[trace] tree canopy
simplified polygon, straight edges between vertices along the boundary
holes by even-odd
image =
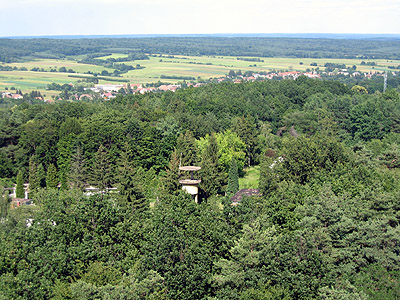
[[[0,104],[0,209],[0,299],[318,299],[398,299],[400,289],[400,168],[400,99],[398,91],[364,94],[339,82],[318,80],[301,77],[295,80],[210,84],[198,88],[190,87],[174,92],[120,95],[112,100],[71,102]],[[194,176],[201,180],[198,204],[179,185],[181,165],[194,165],[202,167]],[[230,198],[240,187],[240,176],[248,176],[255,166],[260,170],[259,180],[253,178],[250,188],[254,195],[245,194],[235,206]],[[29,183],[33,204],[10,209],[7,193],[16,184],[16,197],[24,198],[23,182]]]

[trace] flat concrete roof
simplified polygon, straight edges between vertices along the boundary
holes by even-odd
[[[202,181],[198,179],[199,180],[196,180],[192,179],[194,180],[188,179],[185,179],[181,180],[178,182],[184,185],[197,185]]]
[[[178,168],[181,170],[184,171],[197,171],[201,169],[201,167],[195,166],[183,166]]]

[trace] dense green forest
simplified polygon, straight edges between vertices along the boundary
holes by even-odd
[[[0,39],[0,61],[8,63],[35,58],[61,58],[69,56],[104,53],[132,53],[131,57],[139,59],[145,54],[194,55],[246,56],[267,57],[330,58],[400,59],[400,39],[359,39],[297,38],[245,37],[154,37],[152,38],[92,38],[70,39],[47,39],[43,38],[27,39]]]
[[[400,299],[400,93],[395,89],[369,94],[336,81],[313,80],[302,76],[295,80],[210,84],[197,88],[190,87],[174,92],[122,95],[108,101],[65,101],[49,104],[2,99],[0,105],[0,175],[4,187],[29,182],[30,196],[36,205],[10,209],[6,192],[0,191],[0,299],[350,299]],[[238,190],[237,177],[244,175],[248,166],[260,166],[260,179],[253,188],[259,188],[262,195],[243,198],[239,205],[232,207],[230,197]],[[197,165],[203,168],[196,174],[201,180],[201,201],[197,204],[181,188],[179,181],[184,175],[179,172],[179,165]],[[98,187],[102,192],[89,195],[83,191],[89,184]]]

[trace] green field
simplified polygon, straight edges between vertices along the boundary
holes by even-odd
[[[242,189],[257,189],[259,185],[260,170],[260,166],[256,166],[254,167],[246,168],[245,171],[245,175],[243,178],[239,178],[239,188]]]
[[[361,59],[321,59],[287,58],[261,58],[264,62],[257,62],[237,60],[237,57],[207,56],[175,56],[174,58],[158,57],[152,57],[148,60],[138,60],[123,63],[135,66],[138,64],[145,67],[144,69],[133,70],[122,75],[122,79],[127,79],[132,83],[150,83],[159,81],[174,83],[178,80],[172,79],[160,79],[160,75],[175,76],[187,76],[204,79],[204,80],[224,76],[231,70],[236,70],[257,72],[282,71],[305,71],[316,67],[309,66],[312,63],[316,63],[321,70],[326,62],[332,63],[343,64],[347,66],[356,65],[358,71],[364,72],[369,71],[383,71],[388,70],[388,66],[396,66],[400,65],[400,61],[372,60],[378,65],[374,67],[366,65],[361,65]],[[13,87],[23,91],[24,93],[33,90],[38,90],[44,93],[47,85],[53,82],[61,84],[75,82],[79,79],[68,77],[68,73],[50,72],[16,71],[0,71],[0,91],[4,91],[6,87],[10,88]],[[74,70],[76,75],[85,73],[89,71],[99,73],[104,70],[106,70],[111,73],[115,70],[101,66],[85,64],[76,62],[82,57],[73,57],[64,60],[48,59],[35,60],[27,62],[7,64],[2,64],[19,68],[24,67],[30,70],[33,68],[42,68],[46,71],[53,69],[57,70],[61,67]],[[123,54],[112,54],[112,55],[101,57],[104,59],[109,57],[118,58],[127,56]],[[102,80],[101,83],[108,82]],[[52,94],[48,90],[47,94]]]

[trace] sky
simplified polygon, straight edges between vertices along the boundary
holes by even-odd
[[[17,36],[66,35],[108,35],[131,34],[203,34],[226,33],[349,33],[372,34],[400,34],[400,0],[235,0],[81,0],[1,0],[0,37]]]

